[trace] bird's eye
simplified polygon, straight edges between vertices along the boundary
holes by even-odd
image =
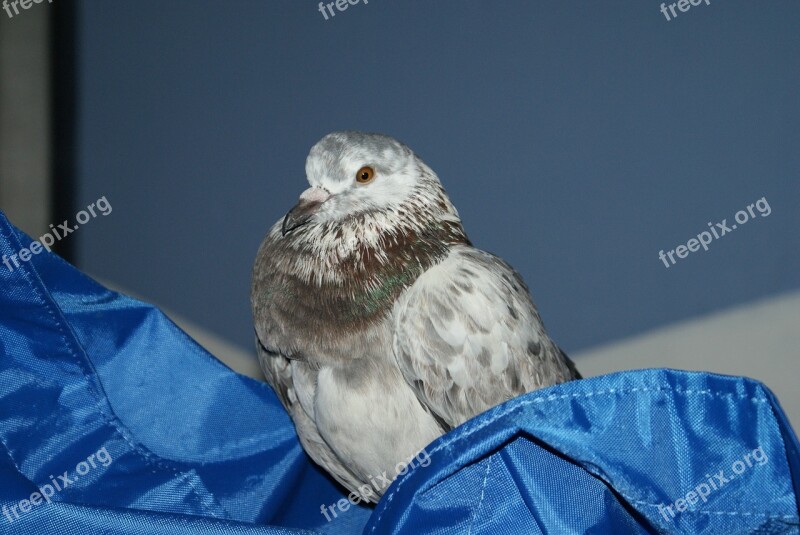
[[[373,167],[365,166],[357,171],[356,178],[357,182],[364,184],[371,182],[375,178],[375,173]]]

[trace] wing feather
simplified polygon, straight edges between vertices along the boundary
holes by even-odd
[[[494,406],[526,392],[579,377],[571,361],[548,337],[525,284],[517,273],[498,257],[468,246],[456,246],[444,261],[428,270],[399,299],[394,311],[394,353],[405,379],[428,408],[452,428]]]

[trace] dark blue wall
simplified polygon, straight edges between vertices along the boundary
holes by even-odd
[[[84,1],[79,2],[79,204],[88,204],[105,194],[115,211],[76,232],[80,267],[157,300],[246,348],[253,342],[248,296],[251,264],[263,234],[294,202],[305,186],[304,160],[310,146],[330,130],[358,129],[388,133],[406,142],[439,173],[476,245],[507,258],[529,283],[549,330],[567,351],[630,335],[670,322],[800,287],[800,181],[800,2],[705,1],[668,23],[655,0],[561,1],[369,0],[325,21],[314,1]],[[687,240],[764,196],[773,210],[667,269],[656,255]]]

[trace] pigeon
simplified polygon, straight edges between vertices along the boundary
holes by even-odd
[[[312,459],[362,501],[377,502],[404,463],[432,441],[480,413],[517,396],[550,385],[582,378],[567,355],[549,338],[526,285],[519,274],[503,260],[472,245],[437,175],[405,144],[382,134],[345,131],[328,134],[311,149],[304,166],[310,187],[301,193],[298,203],[269,230],[258,251],[252,276],[251,301],[259,360],[267,380],[293,420],[302,446]]]

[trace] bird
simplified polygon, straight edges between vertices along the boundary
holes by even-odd
[[[360,500],[377,503],[388,485],[396,477],[400,465],[440,436],[490,408],[535,389],[581,378],[572,360],[549,338],[524,279],[503,259],[473,246],[437,174],[406,145],[384,134],[351,131],[330,132],[311,148],[304,167],[309,188],[301,193],[298,203],[270,228],[258,249],[252,273],[251,302],[258,356],[266,379],[291,417],[301,444],[311,458]]]

